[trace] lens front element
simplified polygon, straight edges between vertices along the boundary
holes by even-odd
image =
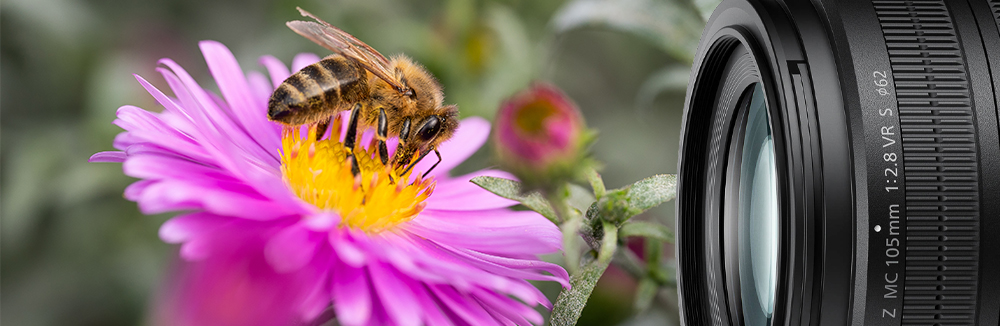
[[[745,326],[769,325],[773,314],[777,273],[778,239],[778,199],[774,148],[765,99],[760,83],[755,83],[747,106],[740,169],[738,202],[739,266],[740,291]]]

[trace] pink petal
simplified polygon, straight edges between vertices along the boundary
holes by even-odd
[[[531,280],[557,281],[566,289],[570,286],[568,273],[560,266],[555,264],[533,259],[517,259],[498,256],[481,253],[465,249],[458,249],[459,254],[469,259],[470,263],[494,274],[515,278]],[[535,271],[543,271],[552,274],[551,276],[538,273]]]
[[[201,103],[207,102],[210,107],[192,111],[203,112],[213,116],[208,117],[193,115],[198,119],[204,121],[201,128],[206,130],[206,135],[198,138],[201,143],[222,166],[236,175],[260,192],[280,204],[291,205],[292,199],[290,194],[280,177],[279,163],[275,157],[270,154],[254,153],[245,152],[245,148],[260,150],[260,146],[254,145],[241,146],[240,143],[252,143],[242,131],[237,129],[229,118],[224,116],[220,110],[203,90],[195,84],[192,78],[177,65],[168,59],[164,59],[160,62],[182,73],[179,77],[166,70],[161,71],[168,82],[185,104],[201,108]],[[195,88],[191,93],[187,92],[186,85]],[[197,94],[198,100],[194,100]]]
[[[444,314],[428,292],[426,287],[423,283],[413,282],[407,282],[410,286],[411,291],[413,291],[416,302],[420,307],[425,318],[426,324],[430,326],[451,326],[455,324]]]
[[[300,309],[304,320],[310,321],[314,320],[318,317],[331,305],[330,288],[327,283],[330,274],[328,273],[329,268],[321,270],[315,285],[310,287],[312,290],[305,298]]]
[[[285,228],[270,239],[265,248],[265,256],[269,264],[278,272],[283,273],[295,271],[301,268],[311,261],[322,237],[319,233],[312,232],[299,223]]]
[[[237,193],[218,189],[214,187],[198,185],[171,180],[166,180],[151,185],[145,189],[138,201],[140,209],[144,214],[156,214],[165,212],[198,208],[217,214],[227,216],[237,216],[241,218],[256,220],[268,220],[296,213],[293,207],[282,206],[270,201],[256,199]]]
[[[476,271],[469,269],[467,265],[460,262],[452,256],[437,248],[429,248],[416,244],[430,244],[431,242],[425,239],[418,239],[414,239],[370,244],[364,248],[369,249],[381,246],[376,250],[370,250],[371,255],[379,254],[382,259],[390,263],[397,269],[416,279],[426,282],[437,283],[448,283],[464,287],[468,286],[468,279],[480,278],[481,274]],[[395,248],[390,250],[389,246]]]
[[[468,211],[473,210],[481,210],[510,207],[517,204],[517,201],[509,200],[483,190],[447,197],[437,197],[433,195],[429,197],[425,202],[427,203],[426,209],[433,210]]]
[[[143,86],[146,91],[150,94],[168,111],[173,112],[177,114],[186,114],[187,112],[181,107],[172,99],[168,97],[159,90],[146,81],[144,78],[134,73],[134,78]]]
[[[266,77],[260,73],[255,71],[248,74],[248,81],[253,92],[260,107],[265,108],[267,107],[269,99],[273,91],[272,87]],[[265,129],[254,131],[261,133],[261,137],[269,137],[274,139],[280,143],[282,126],[280,124],[267,121],[266,124],[270,126],[262,127]],[[279,150],[279,148],[276,148],[272,150],[277,158]]]
[[[338,261],[335,266],[331,293],[334,303],[333,305],[336,312],[338,321],[343,324],[348,326],[365,324],[368,320],[372,312],[372,302],[369,290],[369,283],[364,269],[355,268],[343,263]]]
[[[115,149],[121,150],[125,150],[129,146],[135,143],[140,142],[129,132],[122,132],[118,134],[114,138],[112,145]]]
[[[506,172],[491,170],[485,170],[459,177],[443,180],[439,180],[434,193],[426,199],[427,209],[436,210],[457,211],[480,210],[509,207],[517,204],[517,202],[496,195],[472,183],[470,180],[477,176],[493,176],[502,177],[509,176]]]
[[[119,163],[124,162],[127,156],[124,152],[120,151],[105,151],[93,154],[88,160],[88,162],[106,162]]]
[[[293,59],[291,72],[297,72],[307,66],[316,63],[320,61],[320,57],[315,54],[311,53],[299,53]]]
[[[303,224],[309,229],[313,231],[328,231],[340,222],[340,216],[331,212],[322,211],[305,217],[304,218]]]
[[[432,211],[427,214],[422,213],[415,221],[424,221],[424,217],[443,220],[450,224],[463,223],[473,226],[488,228],[511,227],[520,227],[545,228],[554,227],[553,223],[537,214],[532,214],[500,208],[498,209],[475,211],[456,211],[436,210]]]
[[[467,322],[473,325],[499,325],[496,320],[491,317],[480,305],[466,295],[458,293],[455,289],[449,286],[441,285],[428,285],[431,291],[444,305],[457,315]]]
[[[171,243],[181,243],[189,240],[202,234],[216,230],[232,220],[231,218],[223,217],[209,213],[197,212],[171,218],[162,225],[159,230],[159,236],[164,242]]]
[[[471,181],[474,177],[484,176],[516,180],[514,176],[506,172],[498,170],[481,170],[472,173],[452,178],[442,178],[437,180],[437,185],[434,190],[434,194],[430,197],[435,197],[439,199],[449,198],[455,196],[464,196],[470,193],[489,192]],[[503,198],[494,194],[493,196]]]
[[[200,163],[209,166],[215,166],[217,162],[202,149],[199,145],[165,135],[161,133],[142,131],[133,131],[127,133],[129,139],[132,143],[125,147],[125,152],[131,157],[140,153],[174,157]]]
[[[222,135],[226,133],[237,133],[236,129],[228,123],[231,121],[227,118],[223,120],[213,121],[218,117],[210,117],[209,111],[219,111],[216,107],[208,108],[204,107],[199,100],[194,97],[196,92],[188,89],[193,86],[197,91],[204,92],[177,64],[168,59],[161,59],[161,63],[180,71],[184,77],[178,76],[175,72],[162,68],[157,69],[168,83],[181,105],[172,104],[182,116],[187,117],[196,128],[192,136],[209,155],[223,166],[231,168],[233,159],[226,153],[221,152],[213,140],[218,139],[224,139]],[[140,77],[136,76],[147,90],[162,104],[166,101],[174,103],[169,99],[158,90]]]
[[[117,119],[113,122],[123,129],[131,131],[134,130],[168,131],[174,131],[171,127],[166,126],[159,118],[156,114],[134,106],[126,105],[119,108],[116,112]]]
[[[267,108],[268,101],[274,89],[270,84],[268,78],[261,73],[256,71],[252,71],[247,74],[247,78],[251,93],[254,95],[255,105],[263,108]],[[280,125],[272,123],[273,128],[267,130],[276,130],[274,136],[280,139]]]
[[[535,324],[540,325],[544,324],[544,319],[539,312],[531,308],[506,296],[497,294],[497,293],[480,289],[476,289],[473,294],[475,298],[481,301],[485,307],[491,308],[506,317],[513,320],[518,321],[520,325],[531,324]]]
[[[505,292],[523,301],[532,305],[539,304],[548,309],[552,310],[552,304],[542,292],[536,287],[527,281],[518,279],[520,280],[514,280],[506,287],[498,290]]]
[[[232,53],[223,44],[213,41],[203,41],[199,43],[209,69],[226,101],[230,106],[237,119],[247,131],[256,131],[273,130],[273,123],[266,119],[266,108],[254,102],[246,77]],[[280,148],[279,140],[276,135],[264,132],[252,132],[248,134],[269,154],[276,160],[276,153],[267,151],[266,149],[276,149]]]
[[[476,285],[498,289],[506,289],[511,285],[511,279],[488,273],[473,267],[465,261],[453,254],[451,250],[443,248],[441,245],[425,239],[421,241],[415,241],[411,243],[424,254],[414,257],[418,266],[428,272],[446,277],[447,283],[459,289],[466,289]]]
[[[419,326],[421,323],[421,312],[419,306],[415,301],[415,297],[406,283],[409,281],[405,279],[398,273],[394,272],[392,268],[382,264],[372,264],[368,266],[373,281],[373,286],[378,294],[381,302],[384,308],[396,325],[409,326]]]
[[[253,165],[276,165],[278,161],[276,155],[265,150],[240,126],[218,106],[212,96],[199,86],[191,76],[182,68],[171,60],[162,58],[161,63],[170,68],[172,72],[161,69],[161,72],[172,88],[188,114],[195,119],[195,122],[204,133],[203,137],[196,137],[206,148],[213,147],[219,151],[219,155],[213,155],[220,161],[230,161],[226,165],[230,166],[244,161]],[[235,166],[232,170],[239,171]]]
[[[159,181],[156,180],[140,180],[131,184],[124,189],[123,197],[131,201],[138,201],[144,191],[150,186]]]
[[[268,72],[273,88],[277,88],[284,80],[290,76],[290,73],[287,67],[281,61],[274,57],[269,55],[267,55],[260,58],[259,63],[265,67]]]
[[[212,252],[211,239],[204,237],[199,237],[183,243],[180,250],[180,256],[185,259],[191,261],[196,261],[206,259]]]
[[[246,187],[241,181],[230,176],[227,171],[211,166],[200,164],[173,156],[148,153],[144,155],[135,155],[123,164],[123,170],[125,174],[136,178],[149,179],[187,179],[197,183],[216,182],[229,183],[247,193],[252,193],[256,195],[252,188]]]
[[[519,219],[525,219],[520,215],[527,215],[533,220],[541,220],[537,223],[529,224],[517,224],[513,223],[506,225],[499,223],[487,226],[477,225],[478,223],[469,223],[453,222],[443,218],[433,218],[438,215],[436,211],[422,213],[419,217],[406,226],[407,230],[422,237],[441,243],[456,247],[498,254],[512,254],[516,255],[549,253],[558,251],[561,247],[561,234],[557,227],[534,212],[529,211],[515,212],[511,211],[503,215]],[[469,221],[477,220],[479,211],[459,212],[465,214],[464,218]]]
[[[345,235],[338,232],[330,232],[330,243],[338,257],[346,264],[355,267],[361,267],[365,265],[366,261],[366,255],[345,236]]]

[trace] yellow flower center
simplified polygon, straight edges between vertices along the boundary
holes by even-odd
[[[421,180],[419,174],[411,183],[409,179],[412,170],[402,175],[390,167],[382,164],[375,146],[355,146],[354,153],[360,172],[356,177],[352,172],[352,165],[348,159],[349,149],[338,139],[340,134],[335,128],[331,138],[315,140],[316,127],[312,126],[306,136],[300,135],[299,128],[286,128],[282,137],[281,169],[286,183],[298,197],[320,209],[334,212],[341,216],[341,225],[358,229],[371,233],[377,233],[413,219],[426,206],[425,199],[432,193],[435,183],[432,179]],[[339,121],[335,121],[334,126],[340,126]]]

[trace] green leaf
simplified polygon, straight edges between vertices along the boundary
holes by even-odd
[[[577,0],[569,3],[558,10],[554,16],[552,24],[557,32],[563,32],[584,26],[603,26],[631,33],[644,38],[681,61],[692,62],[704,24],[699,12],[688,3],[683,3],[679,0],[666,1],[646,0]]]
[[[660,174],[639,181],[635,183],[628,188],[628,195],[630,206],[642,212],[657,206],[676,197],[676,186],[677,180],[676,175]]]
[[[659,224],[641,221],[632,221],[623,225],[619,231],[621,238],[638,237],[642,237],[656,239],[664,242],[673,243],[674,241],[674,236],[673,231],[665,226]]]
[[[585,187],[571,183],[567,185],[568,195],[567,203],[571,208],[582,212],[585,210],[596,200],[593,193]]]
[[[571,288],[565,290],[560,293],[554,305],[551,316],[550,322],[552,326],[570,326],[575,325],[592,292],[598,281],[609,265],[609,262],[596,259],[592,256],[587,256],[591,259],[585,263],[578,273],[574,274],[570,277]]]
[[[592,188],[594,196],[599,199],[603,197],[606,192],[606,188],[604,184],[603,180],[601,176],[596,169],[590,168],[587,172],[587,178]]]
[[[647,266],[655,266],[659,265],[662,257],[663,247],[664,241],[654,238],[645,238],[643,242],[644,246],[643,252]]]
[[[576,273],[579,266],[580,256],[577,233],[579,232],[582,226],[582,219],[577,215],[575,214],[559,226],[562,233],[563,251],[566,264],[571,273]]]
[[[589,220],[599,218],[603,221],[609,221],[620,225],[632,217],[661,204],[676,197],[676,175],[656,175],[637,182],[627,187],[608,191],[587,210],[586,215]]]
[[[472,178],[471,182],[501,197],[517,201],[529,208],[539,213],[554,223],[558,225],[558,220],[554,210],[541,194],[537,192],[533,192],[526,194],[522,194],[520,183],[516,181],[503,178],[484,176]]]
[[[636,313],[643,312],[649,308],[659,289],[659,285],[652,279],[647,277],[640,280],[636,292],[633,306]]]
[[[658,266],[658,268],[654,268],[650,267],[651,272],[650,274],[654,280],[656,280],[659,285],[666,287],[671,287],[676,288],[676,267],[670,263],[666,262],[661,262]]]

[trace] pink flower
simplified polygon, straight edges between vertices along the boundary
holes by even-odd
[[[513,172],[528,185],[535,184],[552,183],[553,179],[563,178],[575,173],[575,167],[584,166],[580,162],[584,154],[583,150],[589,138],[582,116],[576,105],[554,86],[539,83],[505,101],[498,112],[496,120],[497,131],[494,137],[498,156],[504,168]]]
[[[202,89],[176,62],[162,58],[160,72],[174,93],[168,97],[137,75],[138,81],[165,109],[159,114],[128,105],[120,108],[115,123],[125,129],[113,142],[118,151],[94,153],[91,162],[122,162],[125,174],[141,179],[125,189],[125,198],[136,201],[144,214],[187,211],[165,223],[159,233],[164,242],[181,243],[181,257],[198,265],[181,277],[180,295],[190,302],[226,301],[218,304],[219,314],[203,311],[212,305],[179,304],[181,324],[222,324],[232,316],[253,316],[252,324],[269,325],[314,319],[331,305],[341,325],[542,324],[544,319],[531,306],[551,304],[528,280],[556,281],[568,287],[568,275],[560,266],[538,260],[536,255],[560,250],[559,229],[536,213],[506,210],[515,202],[495,196],[468,181],[473,177],[483,175],[510,177],[503,172],[487,170],[452,178],[446,173],[473,153],[488,139],[489,123],[481,118],[464,119],[452,140],[441,145],[443,160],[427,179],[395,174],[381,165],[371,149],[361,147],[361,179],[352,178],[339,136],[316,141],[308,137],[314,129],[285,130],[266,119],[267,100],[274,88],[291,73],[274,57],[261,58],[271,77],[253,72],[245,75],[228,49],[217,42],[205,41],[199,44],[222,97]],[[314,55],[298,55],[291,66],[297,70],[320,59]],[[426,171],[437,159],[424,159],[413,171]],[[239,295],[227,291],[242,291],[256,298],[238,301]],[[371,132],[362,135],[360,144],[369,144]],[[243,284],[232,279],[243,274]],[[236,285],[217,284],[225,280]]]
[[[300,320],[298,309],[309,293],[307,289],[316,282],[316,270],[305,268],[289,273],[279,273],[270,266],[262,252],[268,235],[258,233],[256,229],[248,228],[241,234],[232,234],[225,247],[216,249],[211,258],[194,261],[179,261],[179,266],[171,272],[156,299],[151,324],[159,326],[188,326],[203,325],[226,326],[262,325],[286,325],[297,324]]]

